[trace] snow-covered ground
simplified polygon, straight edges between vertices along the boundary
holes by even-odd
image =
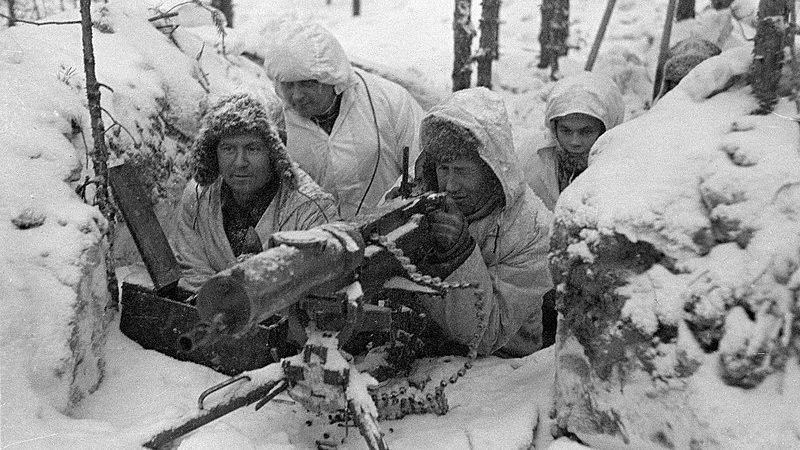
[[[133,449],[172,419],[194,408],[202,390],[227,378],[202,366],[184,363],[144,349],[122,335],[113,321],[104,350],[104,374],[98,389],[78,402],[47,395],[60,378],[50,371],[69,350],[61,337],[50,332],[65,327],[59,322],[72,307],[75,292],[63,289],[82,262],[83,253],[104,222],[70,192],[85,173],[84,141],[75,126],[88,130],[82,87],[83,79],[79,29],[74,26],[46,27],[21,26],[0,33],[0,79],[13,89],[0,95],[0,159],[4,175],[0,184],[0,237],[4,242],[0,255],[4,277],[0,293],[2,447],[17,449]],[[195,37],[221,44],[213,26],[199,13],[193,18],[185,14],[173,36],[180,50],[145,22],[152,14],[133,1],[111,2],[104,18],[115,33],[95,33],[99,80],[115,90],[103,91],[105,107],[138,138],[171,143],[163,156],[177,171],[186,164],[182,154],[147,118],[162,115],[184,135],[192,136],[203,96],[248,89],[269,99],[269,85],[254,65],[235,55],[243,51],[258,54],[260,45],[284,18],[312,19],[324,24],[339,38],[351,59],[409,81],[432,102],[448,93],[452,59],[452,2],[423,0],[363,1],[361,17],[351,18],[350,0],[276,0],[241,0],[236,3],[235,27],[224,40],[232,67]],[[483,359],[447,391],[451,409],[447,416],[414,416],[380,423],[391,449],[495,449],[546,448],[564,450],[580,447],[567,441],[551,442],[549,418],[554,372],[552,347],[520,360]],[[527,0],[505,0],[501,8],[500,57],[494,68],[495,89],[504,96],[520,154],[533,150],[541,138],[544,100],[550,88],[549,71],[537,69],[539,18],[538,3]],[[182,441],[179,449],[281,450],[314,448],[316,440],[339,441],[341,450],[367,448],[356,430],[331,425],[283,396],[257,412],[247,407],[200,429]],[[648,106],[666,0],[620,0],[594,70],[613,76],[625,95],[628,119],[641,115]],[[571,42],[576,48],[561,62],[563,74],[581,71],[606,3],[601,0],[572,0]],[[30,232],[10,223],[25,211],[42,222]],[[708,14],[704,32],[718,36],[726,15]],[[118,129],[114,136],[132,153],[139,149]],[[478,24],[480,2],[474,2],[473,21]],[[725,46],[737,45],[736,28]],[[676,28],[676,35],[691,33],[691,27]],[[69,13],[60,18],[75,19],[78,15]]]

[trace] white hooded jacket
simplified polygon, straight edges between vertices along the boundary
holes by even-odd
[[[527,182],[537,196],[542,199],[548,209],[553,210],[560,194],[557,176],[556,155],[559,146],[555,133],[554,119],[574,113],[582,113],[599,119],[604,125],[607,131],[623,122],[624,114],[624,102],[620,91],[612,79],[590,72],[584,72],[564,78],[556,83],[548,97],[545,109],[545,126],[548,131],[545,145],[538,148],[528,164],[524,164]]]
[[[182,195],[177,226],[171,238],[171,244],[181,268],[181,287],[195,292],[213,275],[234,265],[237,261],[224,229],[221,199],[221,177],[205,188],[192,179],[187,184]],[[284,230],[303,230],[339,219],[331,197],[320,190],[310,177],[293,164],[290,169],[291,177],[285,174],[280,188],[254,228],[260,240],[265,246],[273,233]]]
[[[342,219],[353,218],[363,201],[362,210],[376,206],[402,173],[402,147],[409,147],[411,168],[419,154],[418,129],[423,113],[419,105],[404,88],[388,80],[353,69],[338,41],[326,30],[318,25],[287,22],[275,36],[265,54],[265,69],[272,82],[287,82],[313,79],[334,86],[336,93],[342,95],[339,114],[329,135],[310,119],[301,116],[289,108],[284,109],[288,153],[324,190],[332,194],[338,203]]]
[[[485,217],[469,223],[469,230],[478,245],[466,261],[447,277],[446,281],[473,283],[480,285],[477,293],[472,289],[452,289],[443,297],[427,297],[422,300],[430,315],[454,341],[468,346],[478,330],[476,300],[479,299],[488,324],[477,349],[483,355],[494,353],[517,357],[532,353],[541,347],[542,319],[542,296],[553,287],[547,256],[549,248],[549,225],[553,216],[525,183],[514,150],[511,130],[505,107],[500,97],[485,88],[474,88],[456,92],[443,102],[433,107],[428,114],[454,123],[470,130],[482,145],[478,149],[479,156],[489,165],[501,184],[506,206],[497,209]],[[425,170],[422,175],[427,186],[436,186],[435,171]],[[424,149],[433,152],[437,149]]]

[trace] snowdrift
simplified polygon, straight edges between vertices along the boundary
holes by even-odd
[[[30,442],[30,448],[87,448],[68,443],[79,434],[97,432],[94,424],[69,420],[82,399],[96,390],[106,374],[105,343],[116,310],[106,288],[106,221],[94,205],[90,151],[92,143],[86,100],[80,25],[20,25],[0,32],[0,75],[6,87],[0,100],[0,164],[4,169],[0,192],[0,266],[5,277],[0,290],[0,334],[3,408],[2,425],[3,445]],[[257,66],[239,57],[224,58],[180,24],[180,17],[150,22],[159,13],[142,2],[120,1],[97,6],[93,13],[96,68],[101,91],[112,165],[124,161],[137,166],[155,201],[170,207],[167,200],[182,189],[187,176],[186,150],[208,98],[246,86],[252,92],[270,92]],[[118,260],[139,258],[131,244],[117,235]],[[53,17],[52,21],[79,20],[77,11]]]
[[[563,193],[557,204],[552,256],[561,312],[556,347],[556,432],[576,436],[595,449],[718,449],[798,448],[800,423],[796,408],[799,400],[798,377],[797,303],[800,286],[800,146],[795,105],[784,100],[772,115],[752,115],[758,104],[741,80],[750,63],[751,46],[735,48],[702,63],[649,112],[603,135],[592,150],[589,169]]]

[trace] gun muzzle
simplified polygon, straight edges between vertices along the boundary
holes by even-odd
[[[229,335],[230,326],[230,320],[224,312],[220,312],[214,316],[211,323],[205,322],[200,322],[190,331],[182,334],[178,337],[177,344],[179,351],[187,353],[203,347],[211,346],[224,336]]]

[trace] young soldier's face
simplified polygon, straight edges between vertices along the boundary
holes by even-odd
[[[463,214],[469,215],[477,211],[486,203],[493,193],[491,179],[491,169],[478,157],[470,158],[464,157],[449,161],[436,163],[436,173],[439,190],[445,192],[452,197]]]
[[[259,135],[252,133],[238,133],[224,136],[217,147],[218,164],[221,177],[232,190],[237,202],[245,203],[251,200],[253,195],[270,181],[273,172],[270,157],[270,149]]]
[[[334,86],[321,83],[315,80],[300,80],[302,81],[284,82],[277,83],[278,94],[288,106],[302,116],[308,118],[321,115],[329,111],[336,97]]]
[[[604,131],[604,127],[601,121],[594,117],[580,113],[573,113],[560,118],[556,119],[556,137],[562,149],[572,154],[587,154],[596,140]]]

